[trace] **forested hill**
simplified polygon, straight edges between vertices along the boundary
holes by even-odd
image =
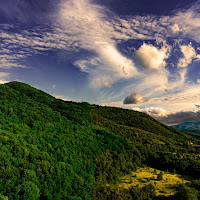
[[[171,126],[177,129],[182,131],[194,133],[199,134],[200,137],[200,122],[185,122],[177,125]]]
[[[64,199],[68,200],[123,199],[138,199],[133,195],[143,195],[142,199],[154,199],[161,198],[155,196],[153,186],[145,187],[141,189],[124,189],[114,188],[109,185],[116,184],[122,176],[131,172],[142,166],[149,166],[171,171],[175,170],[181,174],[186,174],[200,179],[200,171],[199,160],[194,160],[194,157],[199,154],[199,150],[188,147],[187,142],[192,141],[198,144],[199,140],[173,128],[164,125],[158,122],[146,114],[124,109],[97,106],[86,103],[78,103],[57,99],[24,83],[14,82],[0,85],[0,140],[0,199],[19,200],[59,200]],[[190,186],[194,190],[198,190],[198,182]],[[178,195],[173,197],[178,200]]]

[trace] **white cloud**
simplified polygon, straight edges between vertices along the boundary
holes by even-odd
[[[174,112],[169,112],[164,109],[157,107],[152,107],[141,109],[138,107],[131,108],[136,111],[143,112],[151,116],[157,120],[163,123],[168,125],[172,125],[179,124],[185,122],[198,122],[199,120],[200,115],[200,111],[198,110],[185,110]]]
[[[62,95],[58,95],[54,96],[55,98],[64,100],[65,101],[71,101],[69,99]]]
[[[138,107],[133,107],[132,110],[136,111],[143,112],[144,110]]]
[[[170,22],[172,23],[176,23],[179,27],[184,35],[185,35],[198,42],[200,42],[200,14],[198,11],[199,7],[199,0],[194,6],[189,9],[184,11],[180,11],[174,16],[170,18]]]
[[[197,54],[194,48],[193,48],[191,43],[188,45],[181,45],[180,47],[181,51],[183,54],[183,58],[180,58],[178,63],[177,66],[182,68],[187,67],[190,63],[191,65],[191,63],[193,59],[198,59],[199,61],[199,57],[200,55],[197,55]]]
[[[162,117],[170,115],[169,114],[169,112],[161,108],[157,107],[152,107],[148,108],[145,108],[145,112],[153,117]]]
[[[117,81],[123,79],[127,79],[132,81],[131,85],[115,95],[124,96],[133,89],[153,98],[147,103],[159,101],[163,108],[164,97],[169,93],[165,91],[176,92],[179,97],[185,81],[186,74],[185,67],[195,60],[200,60],[200,55],[197,55],[195,49],[190,45],[184,47],[184,45],[180,46],[182,52],[184,57],[179,60],[179,73],[174,81],[169,81],[170,75],[166,67],[166,60],[169,56],[171,47],[163,43],[163,38],[172,37],[183,38],[190,38],[200,42],[200,15],[192,8],[183,12],[179,12],[175,15],[158,18],[157,16],[132,16],[121,18],[110,12],[106,8],[92,3],[88,0],[71,0],[65,1],[63,0],[60,6],[60,10],[56,25],[49,27],[36,27],[32,30],[21,31],[21,33],[9,33],[9,27],[1,29],[0,36],[2,40],[2,45],[0,51],[4,57],[0,57],[0,67],[4,68],[19,67],[25,67],[22,61],[33,54],[40,54],[49,50],[56,50],[60,49],[70,51],[78,51],[82,49],[88,50],[92,52],[90,57],[82,58],[73,63],[83,71],[89,73],[89,83],[92,88],[104,87],[109,88]],[[144,70],[140,73],[136,68],[132,60],[123,55],[117,48],[118,43],[129,40],[130,39],[141,39],[156,40],[161,47],[157,47],[149,44],[143,44],[135,53],[136,58],[138,59],[141,65],[148,69],[155,69],[153,70]],[[173,103],[174,96],[167,97],[173,104],[172,108],[176,108],[178,101]],[[186,106],[185,100],[189,98],[183,95],[183,99],[181,99],[182,105]],[[194,107],[194,103],[190,98],[190,102]],[[5,54],[16,55],[12,57]],[[111,102],[114,97],[110,95]]]
[[[141,109],[138,107],[134,107],[131,109],[138,111],[143,112],[153,117],[165,117],[169,115],[171,113],[169,112],[164,109],[157,107],[151,107],[143,109]]]
[[[93,87],[106,86],[103,84],[94,84],[95,80],[99,80],[99,82],[108,82],[112,83],[121,78],[125,78],[126,79],[137,75],[137,70],[132,60],[127,58],[119,52],[116,46],[116,42],[113,38],[114,34],[116,36],[116,31],[113,26],[114,22],[111,21],[104,13],[104,8],[95,4],[91,4],[89,0],[84,1],[78,0],[70,0],[62,2],[60,12],[59,19],[62,23],[62,27],[67,31],[76,36],[80,47],[85,49],[94,51],[98,55],[82,60],[76,61],[75,65],[80,67],[81,70],[90,74],[91,86]],[[102,73],[107,75],[105,76],[103,81],[99,79],[101,79]],[[120,38],[124,38],[123,33]],[[109,77],[112,76],[112,81]],[[128,29],[128,23],[126,26]]]
[[[168,54],[170,48],[168,47],[163,46],[161,49],[159,49],[154,46],[150,44],[145,44],[145,43],[135,52],[135,56],[139,63],[144,67],[148,69],[154,69],[158,70],[161,68],[165,67],[166,65],[165,58],[166,60],[169,56],[169,52]]]
[[[187,122],[198,122],[200,117],[200,111],[194,111],[190,110],[192,111],[182,111],[170,113],[169,115],[162,117],[163,116],[159,117],[155,117],[155,119],[157,119],[159,121],[168,125],[173,125],[182,123]]]
[[[178,24],[176,23],[172,25],[171,28],[172,32],[174,33],[178,33],[180,30],[180,28]]]
[[[199,84],[200,83],[200,79],[197,79],[197,83]]]

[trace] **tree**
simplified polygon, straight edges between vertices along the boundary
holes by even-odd
[[[163,180],[163,173],[161,171],[157,176],[158,181],[159,180]]]
[[[38,200],[40,196],[40,191],[38,187],[33,182],[29,181],[25,181],[19,186],[18,191],[18,195],[24,200]]]
[[[8,200],[8,197],[1,194],[0,195],[0,200]]]
[[[198,196],[198,191],[192,188],[187,187],[183,184],[181,184],[180,188],[179,186],[179,190],[175,195],[175,199],[178,200],[198,200],[197,194]]]

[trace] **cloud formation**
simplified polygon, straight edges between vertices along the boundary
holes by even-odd
[[[172,25],[171,28],[172,32],[174,33],[178,33],[180,30],[180,28],[178,24],[176,23]]]
[[[124,99],[123,104],[139,104],[149,101],[149,98],[143,96],[142,94],[133,92],[132,91],[131,95],[128,96]]]
[[[161,122],[169,125],[173,125],[182,123],[187,122],[199,122],[200,116],[200,111],[179,111],[181,112],[172,113],[168,115],[165,117],[157,117],[156,119]]]
[[[179,124],[185,122],[198,122],[199,120],[200,115],[200,111],[185,111],[173,112],[169,112],[161,108],[157,107],[151,107],[143,109],[138,108],[140,107],[135,107],[131,109],[141,112],[143,112],[151,116],[157,120],[163,123],[168,125],[172,125]]]
[[[183,58],[180,58],[178,63],[177,66],[182,68],[187,67],[190,63],[191,65],[192,60],[197,59],[195,60],[200,60],[200,55],[197,55],[197,54],[194,48],[193,48],[191,43],[188,45],[181,45],[180,47],[181,51],[183,54]]]
[[[165,117],[169,115],[170,113],[167,111],[161,108],[157,107],[148,107],[150,108],[141,109],[138,107],[133,107],[132,110],[139,111],[139,112],[143,112],[151,116],[156,118],[161,117]]]
[[[77,40],[81,48],[95,52],[96,52],[96,56],[89,58],[76,61],[75,65],[80,67],[81,70],[85,72],[89,72],[92,85],[93,87],[105,86],[104,82],[110,82],[111,84],[117,79],[124,78],[126,79],[137,75],[137,70],[132,60],[127,58],[119,52],[116,46],[116,42],[113,38],[117,31],[114,28],[112,22],[107,16],[104,12],[105,8],[95,4],[93,4],[88,0],[83,1],[79,0],[70,0],[68,1],[63,1],[61,5],[60,13],[59,18],[62,23],[62,27],[67,31],[77,37]],[[109,76],[104,77],[104,80],[100,80],[103,74],[107,74]],[[98,84],[92,84],[96,78]],[[112,78],[109,77],[112,76]]]
[[[165,67],[166,65],[165,58],[166,60],[169,56],[169,52],[168,54],[170,48],[168,47],[163,46],[161,49],[159,49],[154,46],[150,44],[146,44],[144,43],[134,54],[139,63],[145,68],[148,69],[154,69],[158,70],[161,68]]]
[[[32,29],[20,30],[15,26],[7,25],[0,25],[0,37],[1,41],[0,52],[0,68],[8,69],[16,67],[22,68],[26,67],[26,59],[36,54],[47,54],[48,51],[57,51],[61,50],[73,52],[77,52],[83,49],[90,53],[79,57],[72,61],[74,65],[84,72],[89,74],[89,83],[91,87],[96,89],[103,87],[108,90],[108,95],[112,102],[115,91],[110,92],[109,88],[115,87],[117,80],[120,84],[120,89],[117,88],[116,97],[118,102],[121,94],[121,104],[124,97],[131,89],[151,97],[151,101],[160,101],[162,105],[167,102],[168,105],[175,103],[185,102],[189,99],[190,103],[194,106],[194,100],[198,102],[196,93],[191,96],[192,90],[185,92],[186,82],[186,68],[192,61],[198,61],[200,57],[197,53],[196,46],[191,44],[187,45],[185,41],[181,41],[180,38],[192,39],[199,43],[200,39],[200,15],[197,8],[193,7],[187,10],[182,11],[178,11],[172,16],[166,16],[162,17],[156,16],[117,16],[113,13],[102,6],[96,4],[89,0],[61,0],[57,20],[53,26],[52,24],[33,27]],[[157,43],[153,45],[144,43],[135,51],[135,57],[131,57],[132,53],[128,55],[122,52],[119,44],[130,40],[147,40],[152,43],[156,40]],[[174,48],[175,44],[179,44],[175,47],[180,47],[183,57],[179,59],[178,63],[173,63],[174,68],[180,67],[175,74],[170,74],[166,61],[170,55],[171,48]],[[145,100],[140,96],[131,94],[129,97],[133,99],[132,102],[141,102]],[[146,70],[142,71],[134,66],[135,58]],[[170,39],[170,43],[171,47],[164,42],[164,39]],[[126,80],[126,84],[121,84],[121,79]],[[177,97],[170,95],[174,93],[178,94]],[[158,105],[154,104],[154,108]],[[101,93],[102,96],[107,96]]]

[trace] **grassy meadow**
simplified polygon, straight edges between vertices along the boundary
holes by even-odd
[[[123,187],[127,189],[132,186],[137,187],[144,187],[144,186],[149,184],[153,184],[156,190],[156,195],[161,195],[168,196],[173,195],[175,194],[177,185],[181,183],[187,184],[187,183],[191,182],[192,178],[188,176],[184,176],[177,174],[170,173],[165,171],[163,171],[148,167],[143,167],[145,168],[140,168],[136,170],[138,171],[133,172],[132,171],[130,175],[127,175],[121,178],[119,185],[119,187]],[[163,174],[161,180],[158,180],[158,177],[161,172]]]

